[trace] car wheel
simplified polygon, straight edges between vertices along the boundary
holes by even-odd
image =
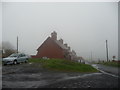
[[[27,63],[29,61],[27,60],[24,62]]]
[[[3,64],[5,66],[8,64]]]
[[[15,66],[17,63],[16,59],[13,63]]]

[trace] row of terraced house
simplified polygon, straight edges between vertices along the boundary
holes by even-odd
[[[73,50],[71,50],[70,46],[67,46],[69,45],[65,43],[64,44],[63,39],[61,39],[57,40],[57,34],[54,30],[54,32],[52,32],[50,37],[47,38],[37,50],[37,54],[33,57],[36,58],[40,58],[44,57],[51,58],[58,58],[63,59],[74,60],[78,60],[78,58],[75,51]],[[80,60],[80,57],[79,58]]]

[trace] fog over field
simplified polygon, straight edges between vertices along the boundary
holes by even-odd
[[[109,55],[109,59],[112,59],[112,56],[118,56],[118,3],[116,2],[65,2],[61,2],[57,3],[53,2],[49,2],[45,3],[41,2],[37,3],[37,2],[7,2],[3,2],[2,5],[2,29],[3,27],[2,36],[2,41],[6,41],[10,42],[16,49],[16,38],[18,35],[19,39],[19,51],[32,55],[34,55],[37,53],[36,50],[44,41],[49,36],[50,36],[51,32],[56,31],[58,36],[58,39],[62,38],[71,48],[72,49],[76,51],[77,55],[89,60],[91,59],[91,53],[92,55],[92,59],[95,60],[101,59],[100,60],[106,59],[106,53],[105,40],[108,40]]]

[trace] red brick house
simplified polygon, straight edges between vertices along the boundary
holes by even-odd
[[[46,57],[51,58],[55,58],[66,59],[73,60],[77,57],[75,51],[72,50],[71,52],[70,47],[69,48],[67,44],[63,44],[63,39],[57,40],[57,33],[54,31],[55,32],[51,33],[51,37],[48,37],[37,50],[37,53],[35,57],[38,58]]]

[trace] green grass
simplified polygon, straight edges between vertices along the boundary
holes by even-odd
[[[97,64],[103,64],[104,65],[116,67],[120,67],[120,63],[116,62],[102,62]]]
[[[42,59],[30,59],[29,62],[33,63],[37,63],[38,65],[38,63],[42,65],[42,67],[52,70],[62,71],[73,72],[98,72],[96,69],[89,65],[79,63],[70,61],[69,60],[55,59],[44,60]]]
[[[2,66],[2,62],[0,60],[0,66]]]

